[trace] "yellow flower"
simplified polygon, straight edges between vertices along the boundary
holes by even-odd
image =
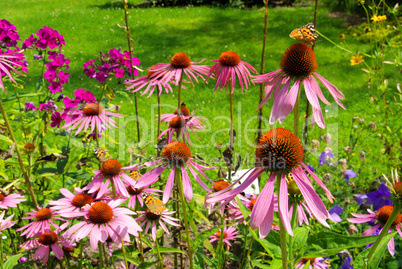
[[[340,36],[339,36],[341,40],[345,40],[345,35],[344,34],[340,34]]]
[[[381,16],[374,15],[371,19],[372,21],[376,23],[387,20],[387,19],[386,15],[379,15]]]
[[[362,54],[361,56],[359,52],[356,56],[352,56],[351,61],[350,59],[351,65],[357,65],[363,62],[364,62],[364,60],[362,56]]]

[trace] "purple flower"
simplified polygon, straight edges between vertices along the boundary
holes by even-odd
[[[62,118],[60,113],[57,111],[56,111],[52,114],[51,119],[51,127],[55,127],[60,128],[60,125],[63,120],[63,118]]]
[[[26,50],[27,49],[32,49],[35,44],[39,40],[35,38],[33,34],[32,34],[23,42],[22,49]],[[35,55],[34,58],[35,60]]]
[[[341,269],[354,269],[354,267],[350,264],[351,260],[351,257],[350,256],[346,257],[346,258],[344,262],[341,266]]]
[[[59,102],[64,99],[64,95],[65,94],[61,93],[56,100],[58,102]]]
[[[338,222],[342,222],[342,218],[341,220],[340,215],[344,210],[343,208],[339,207],[339,203],[338,205],[336,205],[329,210],[329,212],[332,217],[334,221]]]
[[[40,109],[36,107],[33,102],[27,102],[26,101],[24,110],[25,112],[30,111],[34,111]]]
[[[61,46],[65,45],[64,37],[56,30],[51,29],[50,27],[44,26],[43,28],[39,29],[37,33],[36,34],[39,38],[38,42],[36,44],[37,47],[45,50],[46,48],[53,49],[59,47],[61,50]]]
[[[327,164],[332,165],[332,161],[331,163],[333,156],[334,158],[334,154],[331,152],[323,151],[325,152],[322,152],[319,156],[319,165],[322,165],[326,163]]]
[[[27,262],[28,260],[28,258],[27,258],[23,256],[24,257],[19,258],[18,261],[20,263]]]
[[[57,105],[55,105],[54,101],[51,100],[49,101],[45,104],[40,104],[40,109],[41,111],[45,110],[45,112],[49,113],[53,113],[54,111],[58,109]]]
[[[384,182],[383,181],[379,187],[378,191],[374,191],[369,193],[367,193],[367,199],[366,204],[372,204],[373,206],[373,210],[375,211],[386,205],[392,205],[391,200],[389,199],[391,195],[388,188]]]
[[[98,136],[98,138],[101,138],[102,137],[101,133],[105,131],[106,131],[107,127],[106,129],[105,125],[102,124],[99,131]],[[90,133],[87,137],[87,139],[88,139],[92,138],[93,140],[97,139],[95,137],[95,132]]]
[[[352,170],[346,170],[345,174],[344,175],[345,179],[347,184],[349,184],[349,179],[352,178],[357,177],[357,174]]]
[[[44,55],[39,54],[41,55],[35,54],[34,53],[33,59],[36,60],[42,60],[43,56]]]
[[[3,19],[1,20],[0,21],[0,46],[9,47],[16,47],[17,43],[17,40],[20,40],[16,27],[8,21],[4,19]]]
[[[361,194],[363,195],[358,195],[356,196],[356,200],[360,206],[361,205],[363,204],[363,200],[368,198],[366,194]]]
[[[79,102],[85,101],[87,103],[92,103],[96,102],[96,99],[92,92],[88,90],[84,89],[80,88],[82,89],[77,89],[74,93],[74,95],[77,97],[75,98],[80,100]]]

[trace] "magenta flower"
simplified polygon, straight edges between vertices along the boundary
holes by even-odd
[[[384,226],[388,220],[392,212],[394,207],[391,205],[386,205],[378,209],[377,213],[373,212],[372,210],[368,209],[369,214],[362,214],[350,213],[356,218],[347,218],[347,220],[353,223],[369,223],[371,226],[373,222],[375,226],[373,226],[361,234],[361,236],[367,236],[371,235],[380,234]],[[389,229],[388,233],[392,232],[393,229],[396,229],[402,238],[401,228],[402,222],[402,217],[400,212],[392,224],[390,229]],[[395,251],[394,238],[392,238],[387,245],[389,252],[394,257]]]
[[[0,193],[0,208],[2,209],[15,208],[20,203],[26,201],[26,199],[19,193],[13,193],[9,195],[6,196]]]
[[[134,219],[129,216],[136,214],[136,213],[126,208],[118,208],[126,199],[118,199],[116,200],[112,200],[108,202],[96,202],[91,205],[86,205],[82,210],[84,221],[78,223],[71,227],[66,233],[67,237],[71,236],[72,240],[77,241],[81,240],[89,235],[90,244],[93,250],[97,250],[98,242],[105,243],[109,237],[120,249],[122,245],[121,238],[125,239],[130,234],[138,237],[138,232],[142,231],[142,230]]]
[[[4,84],[3,80],[3,76],[7,76],[13,83],[17,85],[17,83],[14,79],[10,71],[12,71],[18,74],[23,75],[22,73],[17,70],[17,68],[21,68],[21,70],[27,72],[27,70],[24,64],[25,55],[21,53],[18,51],[7,51],[5,54],[0,48],[0,88],[5,92]]]
[[[33,102],[27,102],[26,101],[24,110],[25,112],[39,110],[39,108],[37,108]]]
[[[107,116],[122,117],[124,116],[117,113],[113,113],[108,111],[109,109],[102,108],[100,104],[96,103],[87,103],[83,109],[78,109],[72,110],[68,112],[68,117],[73,119],[60,128],[67,128],[67,132],[68,131],[72,130],[79,126],[75,134],[76,135],[82,130],[86,131],[91,124],[91,132],[94,132],[96,126],[97,130],[101,130],[101,125],[104,125],[109,128],[110,126],[117,128],[117,123],[112,119]]]
[[[43,104],[42,102],[40,105],[40,110],[42,111],[44,110],[45,112],[50,114],[54,112],[58,109],[57,105],[55,105],[54,101],[50,100],[48,102]]]
[[[57,30],[50,29],[52,28],[45,26],[43,28],[39,29],[37,33],[35,34],[37,35],[39,39],[36,43],[36,47],[44,50],[48,48],[51,49],[55,49],[53,48],[59,47],[59,51],[64,44],[65,47],[65,43],[64,38]]]
[[[54,254],[57,259],[62,260],[63,254],[64,256],[63,248],[73,248],[74,246],[65,236],[52,231],[44,232],[36,235],[36,240],[30,240],[22,244],[20,247],[30,250],[38,248],[37,249],[34,254],[34,260],[41,260],[45,266],[49,258],[50,250],[52,250]]]
[[[173,189],[176,168],[179,169],[182,177],[183,189],[185,198],[189,203],[192,199],[193,193],[190,178],[186,170],[187,167],[197,182],[204,190],[209,191],[209,189],[196,172],[197,171],[205,178],[214,183],[204,174],[203,170],[210,170],[215,168],[213,167],[205,167],[194,162],[190,150],[186,144],[178,141],[174,141],[165,146],[161,153],[162,159],[152,162],[148,162],[143,165],[150,166],[160,164],[159,166],[142,175],[134,186],[136,188],[143,188],[149,186],[157,181],[161,173],[168,168],[171,169],[165,188],[162,199],[164,204],[170,199]],[[139,167],[132,167],[132,169],[139,169]]]
[[[170,82],[173,78],[177,84],[181,80],[183,75],[186,75],[190,82],[193,84],[193,79],[198,82],[197,76],[204,80],[204,76],[208,75],[208,66],[204,65],[199,65],[203,60],[199,62],[191,62],[190,57],[186,54],[182,52],[177,52],[171,59],[170,64],[163,63],[159,63],[149,69],[153,74],[151,75],[151,79],[155,79],[162,78],[166,82]]]
[[[63,119],[61,115],[58,111],[56,111],[52,114],[51,119],[51,127],[55,127],[60,128],[61,122],[62,124]]]
[[[300,89],[301,83],[303,83],[307,98],[313,109],[313,124],[315,121],[320,128],[325,128],[324,120],[318,99],[326,104],[330,104],[325,98],[315,78],[316,77],[321,81],[331,94],[338,105],[345,109],[339,99],[344,99],[344,95],[333,85],[324,78],[315,72],[317,68],[317,64],[315,55],[312,49],[307,45],[298,43],[291,46],[285,52],[281,62],[281,69],[265,74],[257,76],[252,80],[256,83],[266,83],[265,90],[265,98],[259,105],[258,109],[262,107],[270,98],[273,93],[273,105],[269,121],[270,124],[274,124],[279,118],[280,125],[293,109]],[[290,84],[294,80],[294,84],[290,88]]]
[[[138,213],[143,215],[140,215],[136,220],[138,224],[139,222],[141,227],[142,227],[146,224],[145,228],[144,233],[147,233],[149,228],[151,227],[151,235],[153,240],[155,241],[156,239],[156,234],[157,230],[156,225],[159,224],[165,232],[169,234],[169,231],[165,223],[167,223],[173,226],[179,227],[181,225],[177,223],[179,222],[179,220],[170,216],[171,215],[175,213],[165,210],[163,212],[159,213],[154,213],[150,210],[148,208],[144,211],[139,211]]]
[[[2,231],[11,227],[14,225],[15,225],[16,221],[11,221],[11,220],[14,216],[14,214],[11,215],[5,219],[3,219],[6,211],[3,211],[0,215],[0,236]]]
[[[228,204],[227,208],[229,215],[228,220],[236,220],[237,224],[241,224],[242,223],[246,226],[246,222],[238,204],[236,199],[234,199]],[[243,196],[239,194],[238,196],[237,196],[242,203],[246,205],[246,206],[251,212],[254,206],[254,205],[257,198],[254,193],[251,197],[248,198]]]
[[[303,148],[298,138],[293,135],[291,131],[281,128],[276,128],[267,132],[261,137],[256,150],[256,163],[251,172],[241,185],[232,190],[239,180],[235,181],[227,188],[219,192],[212,194],[207,200],[208,203],[215,203],[225,201],[218,208],[223,206],[230,202],[233,198],[248,187],[257,178],[265,171],[270,173],[268,181],[255,202],[250,218],[250,225],[252,229],[259,228],[259,233],[261,238],[266,236],[272,228],[274,209],[274,186],[277,174],[281,175],[280,183],[279,206],[279,214],[286,230],[291,235],[293,235],[292,229],[290,223],[288,194],[291,190],[288,186],[286,178],[287,174],[291,173],[297,186],[313,216],[322,224],[327,227],[326,219],[332,219],[321,199],[315,191],[307,174],[303,171],[302,166],[322,189],[323,188],[328,198],[332,202],[332,195],[322,182],[302,161],[304,157]]]
[[[230,246],[231,246],[230,240],[234,240],[239,237],[237,237],[238,232],[235,227],[232,226],[228,227],[224,227],[223,238],[223,242]],[[215,241],[219,241],[222,235],[222,232],[220,231],[219,231],[211,236],[212,239],[209,242],[211,243]]]
[[[32,210],[32,212],[28,212],[27,214],[32,216],[27,217],[23,217],[23,219],[35,219],[34,221],[24,226],[16,231],[23,231],[20,236],[27,235],[27,237],[32,237],[45,232],[50,232],[50,226],[52,226],[58,230],[62,230],[68,226],[69,222],[59,217],[60,215],[56,212],[55,212],[50,208],[39,208],[38,206],[38,210]],[[65,222],[60,226],[53,221],[58,220]]]
[[[1,20],[0,21],[0,47],[16,47],[17,45],[17,41],[20,40],[19,35],[15,26],[8,21],[8,20],[3,19]]]
[[[144,201],[143,195],[144,193],[154,195],[159,195],[158,193],[163,192],[160,190],[149,188],[136,188],[132,185],[125,183],[126,188],[128,193],[130,197],[128,204],[128,207],[134,209],[136,204],[136,200],[138,200],[141,206],[145,206],[144,205],[143,199]],[[138,180],[142,175],[137,172],[139,171],[131,171],[130,176],[133,180],[138,181]]]
[[[236,76],[239,81],[240,87],[243,92],[243,85],[248,90],[248,84],[250,84],[251,76],[249,69],[254,73],[258,74],[257,70],[252,66],[248,63],[241,60],[240,56],[235,52],[231,51],[227,51],[222,53],[219,59],[213,60],[212,61],[217,63],[210,68],[209,73],[207,79],[213,74],[215,74],[217,79],[215,86],[215,92],[218,88],[221,90],[225,87],[231,86],[231,94],[233,94],[235,88],[236,80]]]
[[[94,170],[93,172],[95,175],[92,181],[84,190],[88,190],[88,193],[93,193],[98,191],[97,198],[99,198],[105,194],[108,190],[110,181],[112,181],[116,189],[116,193],[124,197],[129,197],[129,194],[126,188],[125,183],[131,185],[135,187],[136,181],[129,176],[123,171],[131,170],[131,166],[127,167],[123,167],[119,161],[115,159],[109,159],[101,164],[100,170]],[[106,179],[105,185],[103,183],[104,179]]]
[[[309,269],[328,269],[330,266],[328,258],[317,257],[315,258],[304,258],[299,261],[296,266],[297,269],[303,269],[301,268],[307,269],[305,266],[309,260],[310,262],[310,264],[308,268]]]

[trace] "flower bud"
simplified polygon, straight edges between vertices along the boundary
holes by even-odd
[[[374,130],[372,131],[376,131],[377,130],[377,126],[376,126],[375,122],[371,121],[368,126]]]
[[[365,151],[361,150],[363,151],[361,151],[359,156],[362,161],[365,162],[366,158],[365,160],[366,156],[366,155]]]
[[[325,175],[324,173],[323,179],[323,183],[329,183],[329,182],[331,178],[331,174],[330,173],[326,173]]]
[[[324,139],[327,144],[330,144],[331,140],[332,137],[330,133],[326,133],[324,136]]]
[[[351,224],[347,227],[349,228],[347,229],[349,234],[352,235],[357,233],[358,231],[357,227],[355,225]]]

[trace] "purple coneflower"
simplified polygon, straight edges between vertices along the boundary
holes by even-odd
[[[0,236],[2,231],[15,225],[16,221],[11,221],[14,216],[14,214],[11,215],[5,219],[3,219],[6,211],[3,211],[0,215]]]
[[[224,227],[223,238],[223,242],[230,246],[231,246],[230,240],[234,240],[239,237],[237,237],[238,232],[235,227],[232,226],[228,227]],[[212,235],[211,238],[212,238],[209,242],[211,243],[215,241],[219,241],[222,235],[222,231],[218,231],[218,232]]]
[[[6,94],[3,82],[3,78],[2,76],[6,75],[13,83],[17,85],[17,83],[10,72],[10,69],[18,74],[23,75],[23,74],[18,71],[16,68],[21,67],[23,71],[27,72],[27,69],[25,67],[23,62],[22,62],[25,58],[24,54],[18,51],[14,51],[3,53],[3,52],[0,48],[0,87]]]
[[[34,240],[30,240],[22,244],[20,247],[31,250],[32,249],[37,249],[34,254],[33,259],[36,260],[41,260],[45,266],[49,258],[50,250],[51,249],[57,259],[62,260],[63,254],[64,256],[63,248],[72,248],[75,246],[70,241],[65,238],[65,236],[52,231],[44,232],[35,235],[36,239]]]
[[[327,269],[330,267],[329,261],[327,258],[317,257],[315,258],[304,258],[299,261],[296,266],[297,269],[301,269],[303,268],[307,269],[305,266],[308,263],[306,262],[310,262],[308,269]]]
[[[91,205],[84,206],[81,212],[84,217],[84,221],[78,223],[71,227],[66,233],[68,237],[72,236],[72,240],[78,241],[89,235],[90,243],[93,250],[96,250],[99,242],[105,243],[109,237],[120,249],[122,245],[121,238],[125,238],[130,234],[138,237],[138,232],[142,230],[134,219],[129,216],[136,214],[136,213],[126,208],[118,208],[126,199],[117,199],[106,202],[96,202]]]
[[[209,189],[196,172],[197,171],[205,178],[211,181],[204,173],[203,170],[210,170],[215,168],[213,167],[205,167],[194,162],[190,150],[186,144],[178,141],[173,141],[165,146],[161,153],[162,159],[157,161],[144,163],[145,166],[151,166],[159,164],[159,166],[149,171],[143,175],[141,177],[134,186],[136,188],[143,188],[149,186],[157,181],[161,173],[169,167],[171,171],[168,177],[162,199],[164,204],[168,201],[172,193],[175,179],[175,173],[176,169],[180,171],[183,181],[183,189],[185,198],[189,203],[192,199],[193,193],[190,178],[186,170],[187,167],[197,182],[204,190],[209,191]]]
[[[18,204],[25,201],[27,200],[19,193],[15,193],[8,195],[4,195],[0,193],[0,208],[2,209],[6,209],[12,207],[16,208]]]
[[[107,128],[112,126],[116,128],[117,126],[116,122],[112,119],[107,116],[123,117],[123,115],[107,111],[108,109],[102,108],[100,104],[96,103],[88,103],[82,110],[78,109],[70,110],[68,114],[68,117],[73,119],[60,128],[67,128],[67,132],[68,131],[72,130],[79,126],[75,134],[76,135],[82,130],[86,131],[91,124],[91,132],[94,132],[96,126],[98,130],[101,130],[101,125],[105,125]]]
[[[289,208],[288,206],[289,192],[286,175],[291,173],[298,188],[313,216],[322,224],[327,227],[326,219],[332,219],[321,199],[315,191],[311,183],[311,179],[307,175],[302,168],[303,167],[320,187],[323,188],[328,198],[332,201],[333,196],[322,182],[302,161],[304,157],[303,148],[299,140],[291,131],[281,128],[277,128],[266,132],[260,139],[256,151],[256,164],[241,186],[231,190],[237,183],[240,179],[222,191],[210,195],[213,197],[208,199],[207,203],[216,203],[224,200],[222,206],[228,203],[238,194],[246,189],[257,178],[266,170],[270,174],[269,179],[256,201],[250,217],[250,225],[253,230],[259,227],[260,237],[265,237],[271,230],[273,221],[274,205],[274,185],[277,174],[280,175],[279,207],[279,214],[286,230],[290,235],[294,235],[290,224]]]
[[[219,59],[211,60],[216,63],[209,70],[208,78],[213,74],[215,74],[217,79],[215,86],[215,91],[219,88],[220,90],[227,87],[231,84],[231,94],[233,94],[235,87],[236,81],[236,77],[238,78],[241,89],[243,92],[243,85],[248,90],[248,84],[250,84],[251,76],[249,69],[254,73],[258,74],[257,70],[252,66],[248,63],[241,60],[240,56],[235,52],[231,51],[227,51],[222,53]]]
[[[160,213],[153,213],[148,208],[144,211],[139,211],[140,217],[136,218],[137,223],[140,223],[141,228],[142,227],[146,224],[145,228],[144,233],[147,233],[149,228],[151,227],[151,235],[154,241],[156,240],[156,233],[157,231],[156,224],[159,224],[165,232],[169,234],[169,231],[165,224],[166,223],[170,224],[170,225],[178,227],[181,225],[176,222],[179,222],[179,220],[170,216],[174,213],[166,210]]]
[[[315,78],[316,77],[321,81],[331,94],[338,105],[345,109],[339,99],[344,99],[344,95],[333,85],[324,78],[315,72],[317,68],[317,64],[315,55],[312,49],[308,45],[300,44],[294,44],[287,49],[284,54],[281,61],[281,69],[255,77],[253,80],[256,83],[266,83],[265,88],[265,98],[259,105],[258,109],[262,107],[270,98],[273,93],[273,105],[269,121],[270,124],[274,124],[278,119],[281,124],[287,116],[293,109],[300,89],[301,83],[303,83],[307,98],[313,109],[313,123],[316,122],[320,128],[325,128],[324,120],[318,99],[326,104],[330,104],[325,98]],[[294,80],[294,84],[290,87],[290,83]],[[286,84],[282,88],[282,84]]]
[[[385,205],[379,209],[376,213],[369,209],[366,210],[370,213],[368,214],[362,214],[350,213],[356,218],[348,218],[347,220],[353,223],[373,223],[376,224],[361,234],[361,236],[365,236],[377,234],[380,234],[384,225],[385,225],[389,218],[392,212],[394,207],[391,205]],[[397,230],[400,236],[402,236],[401,228],[402,222],[402,218],[401,213],[398,213],[389,230],[388,233],[392,232],[393,228]],[[388,243],[388,249],[390,254],[394,257],[395,252],[394,237]]]
[[[143,194],[145,193],[153,195],[158,195],[159,192],[163,192],[160,190],[149,188],[136,188],[132,185],[125,183],[126,188],[128,193],[129,193],[130,198],[128,203],[128,207],[134,209],[136,204],[137,199],[142,207],[144,205],[143,198]],[[136,181],[138,181],[138,180],[142,175],[138,173],[138,175],[134,176],[133,177],[130,173],[130,177]]]
[[[182,116],[176,116],[170,119],[169,122],[169,127],[161,133],[157,139],[160,139],[163,135],[167,134],[167,137],[168,143],[172,142],[173,135],[176,133],[182,136],[183,142],[185,142],[187,136],[187,141],[190,142],[189,131],[190,128],[196,136],[194,129],[198,130],[202,130],[206,128],[205,127],[202,122],[200,122],[198,118],[192,117],[186,119]],[[161,115],[161,117],[167,118],[166,115]]]
[[[20,236],[27,235],[27,237],[32,237],[40,233],[50,232],[50,226],[52,226],[58,230],[62,230],[68,226],[69,222],[59,217],[60,215],[56,212],[55,212],[50,208],[39,208],[38,206],[38,210],[32,210],[32,212],[28,212],[27,214],[32,216],[27,217],[23,217],[23,219],[35,219],[34,221],[24,226],[16,231],[23,231]],[[56,224],[53,220],[58,220],[66,222],[60,226]]]
[[[209,75],[208,74],[209,67],[205,65],[199,65],[203,60],[199,62],[191,62],[190,57],[186,54],[182,52],[177,52],[171,59],[170,64],[163,63],[159,63],[153,67],[149,69],[153,74],[151,75],[151,79],[155,79],[162,78],[166,83],[174,79],[176,83],[179,83],[184,73],[193,85],[192,77],[197,83],[198,81],[197,76],[204,80],[203,76]]]

